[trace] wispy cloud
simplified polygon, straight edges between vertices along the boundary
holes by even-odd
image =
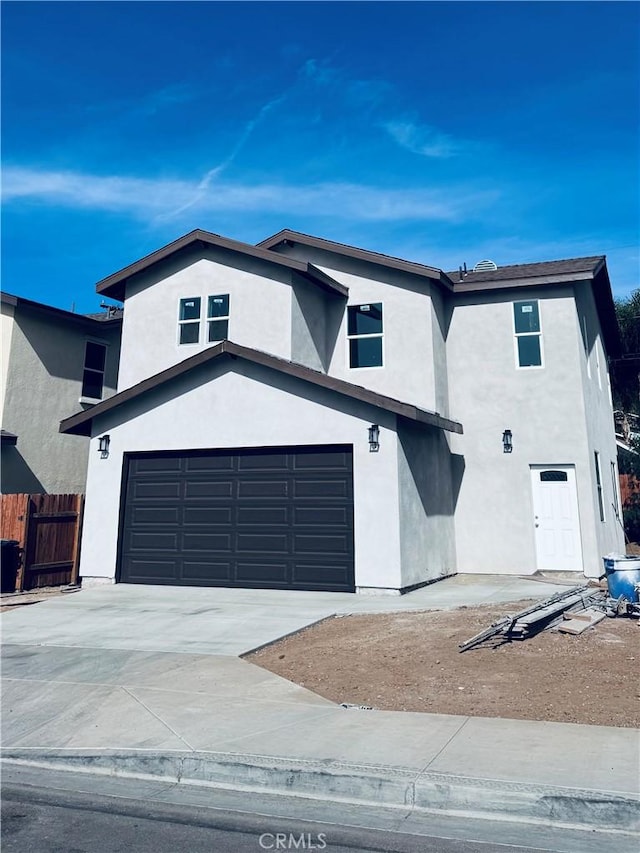
[[[232,164],[255,129],[271,110],[283,101],[285,96],[281,95],[264,104],[255,116],[246,122],[236,143],[227,157],[220,163],[207,171],[196,187],[190,199],[183,203],[177,208],[160,215],[159,219],[170,219],[176,217],[189,208],[196,206],[200,202],[204,200],[211,187],[212,182],[216,179]]]
[[[413,153],[432,158],[449,158],[460,152],[462,145],[448,135],[438,131],[434,128],[407,119],[386,121],[381,125],[384,129],[398,145]]]
[[[233,212],[293,214],[326,216],[355,221],[384,221],[423,220],[455,222],[474,216],[495,202],[497,192],[450,187],[441,190],[419,189],[388,189],[350,183],[327,182],[308,185],[237,183],[217,180],[213,186],[202,186],[203,182],[174,179],[157,179],[126,176],[101,176],[69,171],[59,172],[7,166],[3,174],[3,197],[5,204],[38,203],[67,208],[115,212],[147,220],[151,216],[162,216],[166,210],[185,211],[188,207],[203,214]]]
[[[345,104],[361,113],[366,111],[373,126],[389,135],[397,145],[413,153],[430,158],[448,158],[459,154],[465,146],[463,142],[442,131],[423,122],[414,114],[397,115],[401,95],[391,83],[380,79],[354,79],[332,64],[330,60],[308,59],[303,65],[300,77],[318,88],[332,91],[332,97],[341,99]]]

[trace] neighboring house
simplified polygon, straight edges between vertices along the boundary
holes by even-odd
[[[68,417],[60,426],[63,433],[91,436],[81,574],[87,579],[159,584],[206,585],[399,592],[456,572],[532,573],[539,569],[581,571],[594,578],[602,574],[602,555],[623,548],[614,433],[607,360],[620,346],[605,258],[599,257],[495,268],[453,273],[285,230],[255,247],[197,230],[98,283],[98,293],[125,302],[118,394],[89,411]]]
[[[59,421],[71,410],[90,407],[112,395],[116,390],[122,309],[87,316],[65,311],[2,292],[2,386],[1,391],[2,435],[1,484],[3,493],[83,493],[85,485],[89,444],[87,438],[59,433]]]

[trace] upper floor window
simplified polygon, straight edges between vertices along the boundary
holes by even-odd
[[[517,361],[518,367],[535,367],[542,366],[541,330],[539,306],[538,300],[514,302],[514,326],[516,345]]]
[[[350,368],[375,367],[382,366],[383,362],[382,342],[383,334],[382,303],[374,303],[348,307],[348,316],[349,362]]]
[[[179,320],[179,344],[191,344],[199,342],[200,334],[200,325],[201,301],[200,297],[195,297],[191,298],[185,298],[180,300]]]
[[[208,326],[208,342],[224,340],[228,338],[229,317],[229,294],[224,295],[208,296],[208,302],[207,320]]]
[[[601,521],[605,522],[605,507],[604,500],[602,479],[600,461],[600,453],[594,450],[594,458],[596,482],[597,495],[599,511]]]
[[[101,344],[91,341],[86,341],[85,356],[83,373],[82,392],[82,397],[97,400],[102,399],[107,349],[106,345]]]

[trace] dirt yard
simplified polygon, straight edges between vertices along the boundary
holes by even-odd
[[[640,624],[636,618],[607,618],[577,637],[547,630],[532,638],[491,647],[491,642],[460,654],[457,646],[502,616],[516,612],[533,602],[471,607],[449,611],[353,616],[330,619],[248,656],[248,660],[336,702],[370,706],[377,709],[565,722],[624,727],[640,726]]]

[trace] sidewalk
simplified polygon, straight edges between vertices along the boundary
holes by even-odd
[[[143,630],[127,638],[123,616],[111,636],[130,648],[103,647],[102,631],[89,629],[89,618],[99,600],[106,604],[127,596],[112,586],[104,597],[89,590],[63,599],[55,615],[56,601],[28,607],[3,619],[3,760],[79,770],[202,784],[251,791],[294,794],[301,797],[398,807],[411,810],[629,832],[640,829],[640,733],[629,729],[426,714],[345,709],[233,655],[174,652],[141,648]],[[138,606],[137,623],[158,628],[158,613],[166,605],[168,624],[177,616],[169,603],[176,590],[167,590],[152,614]],[[247,608],[238,618],[246,628],[252,609],[246,597],[215,596],[218,604],[224,597],[235,611]],[[335,603],[347,611],[384,604],[353,595],[350,604]],[[411,606],[410,596],[384,602],[386,610]],[[316,613],[307,598],[310,621],[327,608],[324,599]],[[477,600],[479,587],[470,582],[467,601]],[[256,639],[265,636],[256,613]],[[198,606],[206,605],[207,596],[198,590]],[[432,602],[446,592],[433,586]],[[549,594],[546,584],[539,584],[541,599]],[[521,598],[521,589],[514,583],[512,595]],[[425,608],[425,589],[418,607]],[[454,598],[462,595],[459,581]]]

